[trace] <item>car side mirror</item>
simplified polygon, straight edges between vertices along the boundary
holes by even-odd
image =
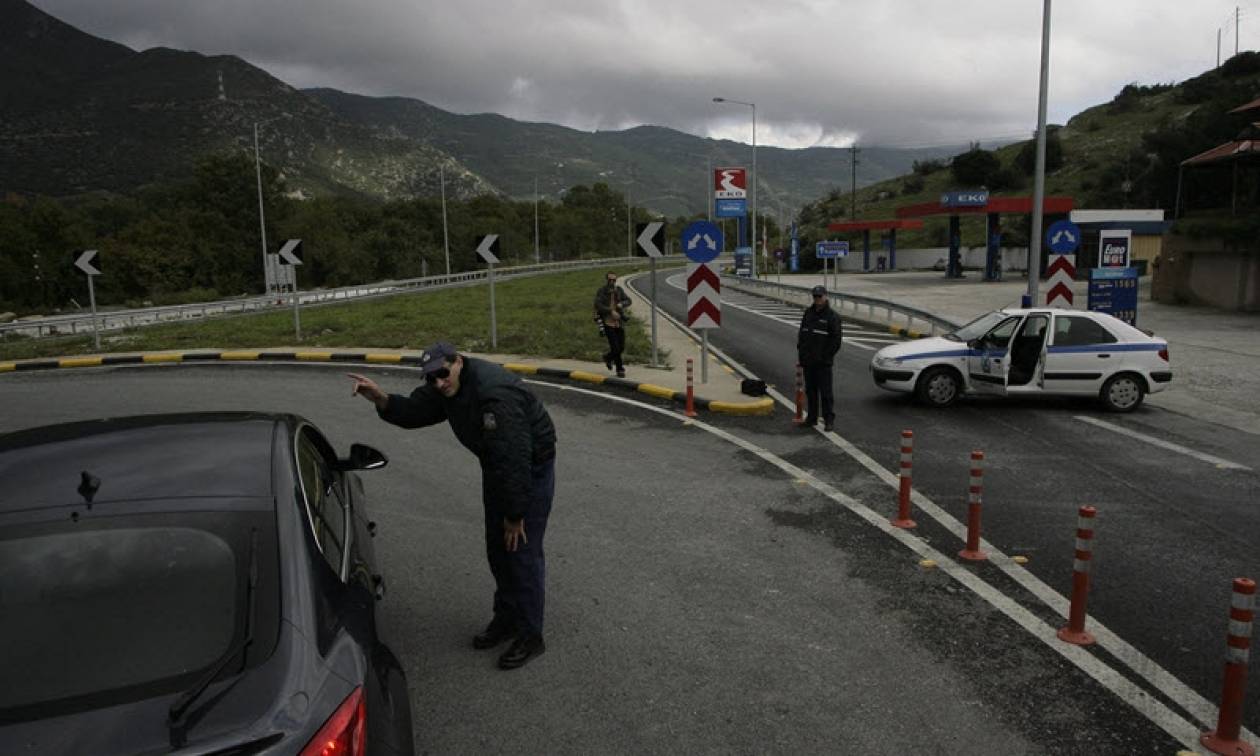
[[[980,348],[981,343],[981,339],[973,339],[967,342],[968,348],[972,349],[976,349]]]
[[[382,468],[388,464],[388,458],[380,451],[372,447],[358,443],[351,444],[349,457],[338,460],[336,466],[339,471],[360,470],[372,470]]]

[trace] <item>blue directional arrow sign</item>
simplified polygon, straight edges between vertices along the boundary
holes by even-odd
[[[1051,225],[1046,234],[1046,242],[1051,252],[1057,254],[1068,254],[1074,251],[1081,243],[1081,231],[1077,225],[1068,220],[1061,220]]]
[[[723,248],[723,235],[719,226],[709,221],[695,221],[685,228],[681,237],[684,252],[688,259],[696,263],[707,263],[719,256]]]

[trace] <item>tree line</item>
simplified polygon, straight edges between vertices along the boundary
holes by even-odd
[[[145,187],[129,195],[95,195],[65,199],[11,196],[0,203],[0,312],[45,313],[74,308],[87,297],[85,277],[72,264],[82,250],[98,249],[97,300],[107,307],[174,304],[258,294],[264,289],[257,181],[253,157],[244,153],[227,153],[200,160],[186,180]],[[363,197],[336,196],[302,199],[292,196],[276,169],[263,164],[261,178],[268,251],[274,253],[289,238],[303,239],[304,262],[299,281],[302,288],[333,287],[446,273],[441,199],[421,198],[385,202]],[[649,209],[627,206],[625,195],[603,183],[571,187],[558,201],[537,203],[539,257],[543,262],[626,255],[628,227],[655,219]],[[503,265],[533,263],[535,251],[535,203],[488,195],[446,201],[451,273],[481,267],[474,250],[479,236],[498,233]],[[690,218],[667,219],[667,238],[675,240]],[[778,228],[771,228],[771,247]]]

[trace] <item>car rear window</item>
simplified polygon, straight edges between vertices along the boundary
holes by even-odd
[[[250,667],[262,662],[274,648],[279,616],[274,518],[259,512],[199,512],[170,515],[137,515],[122,517],[87,517],[7,528],[0,543],[0,677],[8,682],[0,688],[0,719],[32,719],[178,691],[188,686],[231,648],[244,632],[251,529],[258,529],[259,592]],[[240,666],[228,666],[234,675]]]

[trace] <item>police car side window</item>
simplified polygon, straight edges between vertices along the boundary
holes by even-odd
[[[1006,345],[1009,341],[1020,321],[1020,317],[1013,317],[1001,322],[982,337],[981,341],[988,346],[994,346],[1001,347]]]
[[[1087,317],[1058,315],[1055,319],[1055,346],[1083,346],[1114,343],[1117,341],[1116,337],[1100,324]]]
[[[329,566],[338,577],[342,577],[345,558],[346,516],[336,475],[330,467],[330,449],[325,441],[309,426],[304,426],[298,439],[296,453],[308,520],[323,556]]]

